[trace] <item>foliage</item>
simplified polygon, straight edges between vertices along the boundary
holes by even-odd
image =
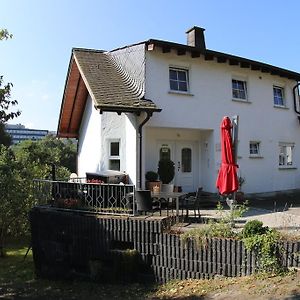
[[[0,76],[0,123],[4,123],[13,118],[17,117],[22,113],[18,110],[19,111],[13,112],[9,111],[12,106],[14,106],[18,104],[17,100],[10,100],[11,94],[12,83],[7,83],[7,84],[3,86],[3,76]]]
[[[279,232],[272,229],[266,228],[265,233],[259,234],[254,234],[242,239],[245,246],[247,250],[255,252],[257,259],[257,269],[259,272],[266,273],[278,274],[282,272],[283,268],[280,257],[282,250],[279,244],[280,236]]]
[[[12,83],[8,83],[4,85],[3,84],[3,76],[0,76],[0,123],[4,123],[11,119],[12,119],[20,115],[21,111],[12,112],[8,112],[11,107],[16,105],[18,104],[17,100],[10,100],[11,94]],[[11,34],[6,30],[8,29],[0,29],[0,41],[5,39],[6,40],[10,38],[12,38],[12,34]]]
[[[258,220],[251,220],[246,223],[241,233],[242,238],[247,238],[252,236],[264,234],[268,229],[268,227],[262,225],[264,223]]]
[[[76,145],[70,141],[64,142],[52,136],[46,136],[45,138],[37,141],[31,141],[29,140],[13,146],[14,151],[19,163],[23,166],[24,176],[31,178],[50,179],[53,163],[56,167],[56,178],[66,179],[72,172],[76,172]]]
[[[169,184],[173,179],[175,175],[175,166],[173,161],[169,159],[163,159],[159,161],[158,167],[158,171],[159,177],[163,184]]]
[[[0,41],[2,40],[6,40],[13,37],[13,35],[9,33],[7,29],[0,29]]]
[[[219,222],[211,221],[204,227],[200,228],[196,228],[185,232],[180,236],[182,241],[185,245],[190,241],[194,241],[197,248],[199,249],[208,245],[208,239],[215,238],[236,238],[237,235],[233,231],[229,223],[223,222]]]
[[[248,208],[246,207],[247,203],[240,205],[236,205],[234,209],[230,213],[228,216],[223,213],[224,208],[220,201],[217,205],[217,209],[221,217],[218,221],[210,220],[206,226],[202,228],[199,228],[185,232],[181,236],[182,241],[186,244],[189,240],[193,240],[198,248],[200,248],[207,245],[207,240],[211,238],[238,238],[238,234],[233,231],[232,220],[236,218],[241,217],[246,212]]]
[[[153,171],[148,171],[147,173],[146,171],[145,177],[147,181],[154,182],[158,180],[158,173]]]
[[[26,141],[8,148],[0,145],[0,243],[0,251],[4,252],[5,240],[7,236],[27,235],[29,227],[28,218],[28,212],[35,203],[33,191],[33,179],[39,178],[44,179],[51,178],[52,164],[56,164],[57,177],[62,178],[68,178],[71,172],[75,169],[76,163],[76,146],[69,142],[65,143],[52,137],[46,137],[45,139],[34,141]]]
[[[5,125],[2,123],[0,123],[0,145],[3,145],[7,147],[11,145],[11,138],[9,134],[5,131]]]
[[[17,236],[26,231],[26,227],[27,213],[32,204],[31,202],[32,198],[27,194],[29,193],[27,178],[22,176],[21,168],[12,151],[4,146],[0,145],[0,187],[1,185],[0,194],[0,256],[4,256],[4,248],[5,238],[9,234]]]
[[[230,213],[226,215],[223,214],[224,208],[220,201],[219,203],[218,201],[217,207],[218,213],[223,215],[222,216],[221,221],[225,223],[231,224],[232,227],[234,227],[235,219],[242,217],[248,210],[248,203],[247,199],[244,203],[240,204],[233,204],[232,209],[230,209]]]

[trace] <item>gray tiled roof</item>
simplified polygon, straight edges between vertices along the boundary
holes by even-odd
[[[97,107],[101,110],[114,111],[139,111],[146,110],[161,111],[151,100],[141,99],[135,92],[123,75],[121,69],[117,67],[108,54],[102,51],[83,49],[77,49],[73,49],[73,54],[89,92]]]

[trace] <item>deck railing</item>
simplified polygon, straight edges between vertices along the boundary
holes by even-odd
[[[98,213],[120,215],[134,215],[135,213],[134,196],[133,198],[135,187],[131,184],[123,184],[87,183],[82,179],[77,179],[72,182],[45,180],[34,180],[34,188],[36,201],[40,205],[50,205],[57,208],[64,209],[76,209],[80,210],[93,211]]]

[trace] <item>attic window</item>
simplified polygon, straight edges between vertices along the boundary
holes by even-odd
[[[174,68],[170,67],[169,71],[170,89],[171,91],[188,92],[189,88],[188,77],[188,70],[184,69]]]

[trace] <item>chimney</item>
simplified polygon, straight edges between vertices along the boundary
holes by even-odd
[[[187,44],[188,46],[192,46],[198,48],[202,50],[204,50],[206,49],[205,42],[204,33],[205,29],[200,27],[195,26],[190,29],[186,31],[187,37]]]

